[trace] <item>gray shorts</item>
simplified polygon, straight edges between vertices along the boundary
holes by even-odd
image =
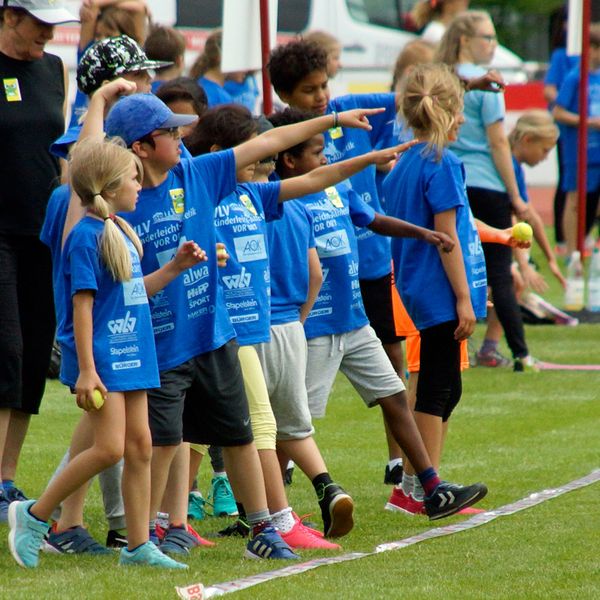
[[[309,407],[305,381],[307,360],[307,345],[303,325],[298,321],[271,326],[271,343],[256,344],[256,348],[264,374],[271,404],[277,424],[277,439],[286,441],[306,438],[314,433]]]
[[[308,357],[306,383],[310,411],[313,418],[324,417],[328,400],[338,369],[347,377],[368,407],[375,405],[378,400],[403,391],[405,386],[394,370],[378,338],[369,324],[361,328],[342,334],[316,337],[308,340]]]

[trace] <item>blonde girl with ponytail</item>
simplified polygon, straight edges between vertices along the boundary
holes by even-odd
[[[26,567],[37,567],[39,552],[51,513],[61,502],[95,475],[124,458],[122,486],[127,530],[128,547],[121,550],[120,564],[182,569],[188,567],[168,557],[148,541],[151,441],[148,419],[146,390],[160,386],[148,295],[156,293],[186,269],[207,258],[204,253],[192,240],[182,244],[173,258],[157,271],[144,277],[141,266],[141,244],[134,230],[116,213],[133,211],[141,188],[142,168],[138,159],[119,142],[89,138],[77,143],[68,162],[71,185],[87,213],[71,230],[64,244],[61,265],[65,293],[55,301],[65,303],[66,323],[62,350],[61,381],[75,391],[78,405],[85,410],[93,431],[93,445],[78,454],[73,454],[67,466],[50,484],[38,500],[15,503],[11,510],[9,544],[11,552],[18,563]]]
[[[398,288],[405,306],[421,336],[420,369],[416,392],[415,419],[434,468],[439,470],[449,419],[461,396],[460,343],[472,334],[477,319],[486,315],[486,272],[481,243],[465,192],[465,172],[462,163],[446,146],[458,137],[458,131],[464,120],[462,113],[463,93],[459,80],[446,65],[427,64],[416,66],[405,79],[401,95],[401,111],[403,118],[420,142],[403,153],[383,184],[388,215],[443,232],[455,241],[454,251],[448,253],[440,252],[417,239],[392,238],[392,253]],[[391,502],[398,509],[418,513],[423,491],[415,477],[405,477],[401,487],[395,488]],[[414,470],[408,463],[404,468],[412,476]]]

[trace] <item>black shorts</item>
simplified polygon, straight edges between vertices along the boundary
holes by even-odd
[[[0,235],[0,408],[13,408],[28,414],[38,414],[45,387],[55,330],[51,256],[48,247],[33,235]]]
[[[191,443],[224,446],[234,446],[245,445],[253,441],[248,404],[238,357],[238,344],[236,340],[231,340],[218,349],[199,355],[172,369],[160,373],[161,388],[148,390],[149,419],[153,446],[177,445],[183,440]]]
[[[378,279],[370,280],[362,279],[359,281],[366,314],[377,336],[383,344],[392,344],[403,340],[406,338],[397,334],[397,325],[399,321],[397,317],[393,295],[397,293],[392,272],[387,275]]]

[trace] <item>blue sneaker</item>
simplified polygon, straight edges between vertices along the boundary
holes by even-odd
[[[187,514],[188,518],[198,520],[202,520],[206,517],[205,506],[206,502],[202,495],[199,491],[190,491],[188,498],[188,509]]]
[[[188,565],[176,561],[162,553],[158,547],[153,543],[149,541],[130,552],[126,547],[121,549],[119,564],[123,566],[149,566],[170,569],[189,569]]]
[[[208,502],[213,504],[213,516],[238,516],[238,512],[234,496],[229,482],[227,476],[217,476],[212,479]]]
[[[150,527],[149,532],[149,541],[156,545],[157,547],[160,543],[160,540],[157,531],[156,527]]]
[[[245,553],[245,558],[260,559],[283,559],[288,560],[299,559],[300,557],[292,551],[288,545],[283,540],[276,529],[271,525],[264,528],[261,532],[248,541]]]
[[[0,486],[0,523],[8,523],[8,510],[10,502],[6,497],[2,488]]]
[[[112,554],[111,550],[97,542],[83,526],[74,526],[60,533],[55,532],[54,526],[50,531],[46,540],[46,550],[51,552],[65,554],[86,554],[105,555]]]
[[[18,487],[12,486],[4,490],[5,496],[9,502],[20,501],[24,501],[28,500],[24,493]]]
[[[199,545],[197,539],[183,527],[169,526],[161,543],[160,544],[159,549],[166,554],[188,555],[191,549]]]
[[[10,529],[8,541],[11,553],[19,565],[28,568],[32,568],[37,566],[39,561],[39,552],[45,535],[48,530],[48,524],[37,519],[29,513],[29,508],[36,502],[33,500],[21,502],[17,501],[10,504],[8,511],[8,521]]]

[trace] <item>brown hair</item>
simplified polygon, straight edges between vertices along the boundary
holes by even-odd
[[[435,47],[429,43],[418,39],[407,43],[397,57],[394,67],[392,83],[392,91],[394,91],[405,72],[407,68],[421,64],[433,62],[435,51]]]
[[[211,69],[218,67],[220,68],[221,59],[222,37],[222,31],[219,29],[210,34],[205,43],[203,51],[196,59],[190,70],[190,77],[197,79]]]
[[[440,62],[450,65],[455,65],[458,61],[461,48],[461,36],[474,36],[477,32],[477,26],[484,21],[491,21],[490,15],[484,11],[466,11],[456,16],[449,25],[439,44],[436,59]]]
[[[150,60],[167,61],[175,63],[184,56],[186,43],[183,35],[178,31],[172,27],[160,25],[154,25],[151,29],[146,39],[144,47],[147,56]]]
[[[435,3],[430,0],[422,0],[413,7],[411,14],[418,29],[422,29],[430,22],[442,14],[442,10],[443,0],[440,0]]]

